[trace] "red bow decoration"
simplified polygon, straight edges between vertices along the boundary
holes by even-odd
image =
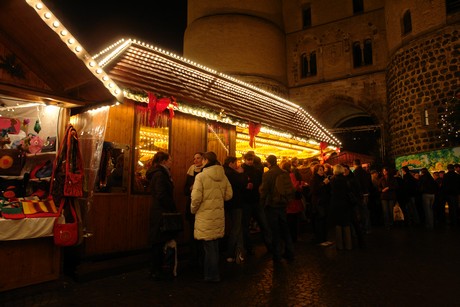
[[[164,97],[159,99],[153,93],[149,92],[148,95],[148,109],[150,110],[150,114],[149,121],[150,126],[154,126],[155,125],[155,121],[159,114],[161,114],[167,107],[169,110],[169,115],[170,119],[174,117],[174,106],[178,107],[177,106],[176,98],[172,97],[172,99]]]
[[[261,129],[261,125],[260,123],[256,124],[252,122],[249,122],[249,126],[248,126],[250,141],[249,139],[249,144],[251,148],[255,148],[255,136],[257,136]]]

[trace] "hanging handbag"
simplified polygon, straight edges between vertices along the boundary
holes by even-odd
[[[54,163],[50,187],[50,193],[53,197],[55,203],[59,203],[62,197],[68,196],[69,197],[81,197],[83,194],[83,179],[84,177],[82,156],[79,148],[77,132],[71,124],[69,124],[66,129],[65,135],[59,148],[57,156]]]
[[[163,233],[169,233],[180,232],[184,230],[182,214],[178,212],[169,212],[167,213],[162,213],[161,219],[160,222],[160,232]]]
[[[78,136],[76,130],[72,128],[69,135],[67,139],[66,171],[64,186],[64,196],[73,197],[79,197],[83,196],[83,183],[84,175],[83,171],[82,158],[79,146],[78,140]]]
[[[73,199],[64,197],[61,200],[58,213],[58,217],[55,219],[53,231],[54,237],[54,242],[56,246],[72,246],[78,243],[79,234],[78,236],[79,231],[78,222],[73,202]],[[65,223],[60,223],[60,216],[63,214],[65,205],[69,207],[71,214],[71,221],[67,220],[69,218],[64,215]]]

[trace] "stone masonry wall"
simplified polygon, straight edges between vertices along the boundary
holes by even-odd
[[[445,109],[445,104],[456,90],[460,87],[460,52],[459,25],[447,27],[415,40],[397,51],[390,60],[387,72],[387,86],[389,113],[389,129],[391,147],[389,152],[390,156],[394,157],[434,150],[442,148],[441,130],[438,126],[442,114]],[[429,125],[425,124],[425,110],[428,111]]]

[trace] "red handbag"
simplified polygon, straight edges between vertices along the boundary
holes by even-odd
[[[84,175],[83,171],[82,158],[79,146],[78,140],[78,136],[75,129],[72,128],[69,135],[67,139],[66,170],[66,173],[64,185],[64,196],[73,197],[79,197],[83,196],[83,183]]]
[[[79,146],[78,137],[77,133],[73,126],[69,124],[67,127],[63,140],[59,148],[58,154],[55,160],[50,188],[50,193],[57,204],[59,203],[62,197],[83,197],[83,182],[84,178],[83,161]]]
[[[73,246],[78,243],[79,235],[79,227],[75,209],[73,203],[73,199],[66,198],[62,198],[60,204],[58,213],[58,217],[55,219],[53,231],[54,237],[54,242],[56,246]],[[60,217],[64,210],[65,205],[69,206],[73,221],[65,221],[65,223],[60,223]]]

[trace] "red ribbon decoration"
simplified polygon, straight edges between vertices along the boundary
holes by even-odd
[[[149,124],[152,128],[155,124],[155,122],[159,114],[161,114],[167,107],[169,110],[169,117],[171,120],[174,116],[174,106],[178,107],[177,106],[177,102],[175,98],[175,97],[168,98],[164,97],[159,99],[153,93],[149,92],[148,93],[148,110],[150,111]]]
[[[256,147],[255,142],[255,136],[257,136],[261,129],[261,125],[260,123],[256,124],[252,122],[249,122],[248,128],[249,132],[249,138],[250,136],[249,144],[251,148],[255,148]]]

